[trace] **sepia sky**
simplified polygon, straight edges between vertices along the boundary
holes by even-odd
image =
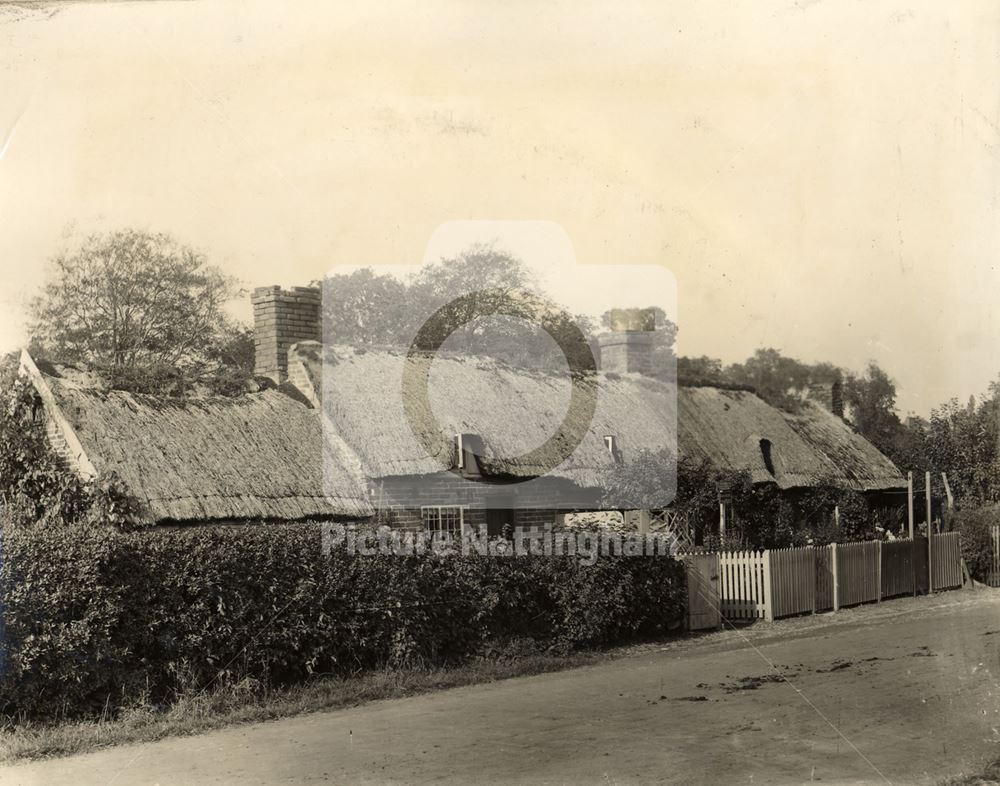
[[[580,265],[665,265],[677,280],[681,353],[741,361],[757,347],[772,346],[805,361],[826,360],[858,370],[873,358],[898,381],[900,411],[924,413],[945,399],[983,392],[1000,371],[1000,243],[1000,7],[993,1],[959,3],[780,0],[764,2],[397,2],[366,10],[342,2],[160,2],[0,5],[0,350],[24,341],[22,302],[42,280],[46,258],[91,232],[125,225],[172,233],[251,285],[306,283],[338,265],[419,263],[441,223],[469,219],[550,221],[562,228]],[[560,288],[576,308],[601,308],[603,292],[585,276]]]

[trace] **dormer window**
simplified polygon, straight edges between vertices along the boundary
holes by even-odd
[[[761,439],[759,444],[763,461],[768,473],[774,476],[775,474],[775,470],[772,453],[772,444],[770,440],[766,439]]]
[[[477,434],[455,434],[454,443],[455,448],[454,467],[464,476],[479,476],[481,472],[478,456],[483,455],[483,441]]]
[[[604,440],[605,446],[613,460],[617,462],[621,460],[621,455],[616,436],[612,435],[605,435]]]

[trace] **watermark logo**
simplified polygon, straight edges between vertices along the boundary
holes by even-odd
[[[515,528],[510,538],[490,538],[480,530],[470,528],[457,535],[445,532],[433,532],[395,529],[385,526],[375,529],[347,527],[341,524],[326,523],[322,527],[321,549],[325,556],[339,549],[350,555],[369,556],[419,556],[431,554],[439,556],[474,555],[496,557],[575,557],[582,565],[593,565],[602,557],[676,556],[680,544],[672,533],[615,532],[610,530],[590,531],[554,530],[553,525],[531,528]]]
[[[500,222],[472,228],[461,222],[436,234],[423,267],[379,266],[333,269],[323,283],[323,353],[313,373],[320,377],[327,442],[341,447],[327,464],[327,491],[335,498],[344,470],[344,454],[356,458],[377,510],[409,527],[456,533],[455,518],[466,528],[491,535],[508,534],[518,523],[518,511],[622,510],[638,507],[628,476],[629,466],[642,455],[676,456],[675,284],[670,272],[660,265],[578,265],[563,232],[538,222]],[[643,495],[643,507],[665,507],[674,499],[675,475],[665,471]]]

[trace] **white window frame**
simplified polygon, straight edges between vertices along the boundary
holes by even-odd
[[[468,506],[462,505],[429,505],[420,507],[422,525],[425,532],[436,533],[443,532],[464,537],[465,533],[465,526],[464,515]],[[457,512],[458,520],[458,532],[440,527],[444,520],[444,511],[449,513]],[[430,526],[427,517],[427,513],[432,511],[436,512],[436,528]]]

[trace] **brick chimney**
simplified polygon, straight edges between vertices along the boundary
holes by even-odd
[[[808,398],[817,403],[841,419],[844,417],[844,408],[842,390],[842,384],[840,380],[810,384],[808,388]]]
[[[611,332],[597,335],[597,343],[600,354],[600,367],[602,371],[623,374],[629,373],[650,374],[652,370],[652,354],[656,328],[655,321],[655,312],[651,309],[612,309],[611,314]]]
[[[286,291],[278,286],[255,288],[252,294],[255,332],[255,375],[269,377],[279,383],[286,381],[288,373],[288,350],[294,344],[301,341],[322,341],[321,291],[314,287],[295,287]]]

